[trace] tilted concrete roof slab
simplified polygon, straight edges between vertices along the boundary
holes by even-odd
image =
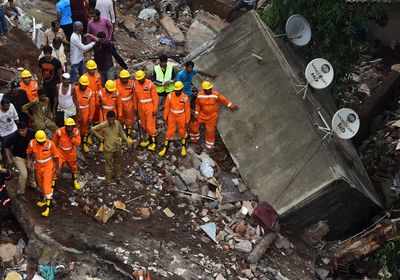
[[[303,83],[296,76],[277,45],[270,30],[266,27],[255,12],[249,12],[220,33],[213,47],[195,60],[200,69],[218,75],[215,81],[216,88],[240,106],[240,110],[236,112],[222,110],[218,127],[220,135],[239,167],[240,173],[254,193],[262,200],[269,201],[282,216],[318,198],[320,192],[324,192],[338,180],[345,182],[349,188],[355,188],[362,194],[379,206],[379,201],[367,175],[351,143],[334,139],[327,143],[322,141],[323,134],[316,128],[315,123],[322,124],[316,109],[321,106],[312,96],[310,91],[307,99],[303,100],[301,95],[296,95],[296,85]],[[331,115],[323,111],[326,118],[330,124]]]

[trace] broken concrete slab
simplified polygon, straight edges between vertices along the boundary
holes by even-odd
[[[199,11],[186,34],[186,49],[190,52],[194,51],[195,49],[209,41],[214,39],[221,30],[227,26],[227,23],[221,20],[218,16],[208,13],[204,11]]]
[[[351,142],[334,139],[329,143],[323,142],[321,133],[314,124],[321,122],[317,110],[322,105],[309,94],[306,101],[296,95],[296,85],[302,83],[276,43],[272,33],[259,17],[256,12],[252,11],[242,16],[219,34],[214,45],[195,60],[200,69],[212,73],[219,73],[214,85],[241,108],[233,113],[223,109],[219,119],[218,129],[224,142],[238,166],[241,176],[249,187],[261,200],[268,201],[279,214],[303,228],[326,218],[335,230],[331,235],[344,233],[356,224],[361,226],[367,224],[375,209],[381,205],[379,199]],[[327,118],[331,117],[331,111],[323,111]],[[342,205],[338,216],[337,205]],[[250,146],[248,139],[252,139]]]
[[[177,45],[183,45],[185,41],[185,38],[183,33],[177,26],[172,18],[168,16],[163,16],[160,21],[161,26],[164,28],[167,33],[174,41]]]

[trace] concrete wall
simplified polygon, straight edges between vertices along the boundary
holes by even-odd
[[[233,113],[223,110],[219,122],[219,131],[228,149],[238,164],[241,175],[260,199],[270,202],[280,214],[286,214],[318,198],[327,188],[338,180],[344,180],[349,188],[354,188],[372,201],[378,202],[367,175],[351,143],[345,143],[332,141],[328,144],[322,142],[322,134],[315,127],[315,123],[321,123],[316,110],[320,105],[309,92],[309,98],[305,101],[299,96],[295,96],[296,84],[301,84],[277,46],[272,35],[255,13],[251,12],[237,20],[218,37],[214,48],[208,53],[201,56],[196,62],[201,68],[218,76],[215,83],[221,92],[240,105],[240,111]],[[261,61],[255,56],[262,57]],[[330,116],[326,115],[328,122]]]

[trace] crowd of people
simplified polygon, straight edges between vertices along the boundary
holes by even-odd
[[[40,188],[42,199],[36,205],[42,209],[41,215],[45,217],[49,216],[52,203],[53,191],[59,172],[63,167],[67,167],[73,175],[72,187],[77,190],[81,188],[79,180],[79,165],[77,159],[78,148],[86,155],[94,146],[104,155],[106,183],[118,183],[121,172],[122,150],[124,143],[131,147],[134,143],[134,138],[138,140],[138,148],[146,149],[163,157],[167,154],[170,143],[178,133],[181,146],[180,155],[186,157],[188,134],[192,142],[197,143],[200,139],[200,126],[205,125],[205,147],[211,150],[214,146],[220,105],[224,105],[233,111],[239,108],[216,90],[210,81],[203,81],[199,90],[193,87],[192,79],[198,72],[191,61],[186,62],[180,71],[166,56],[161,54],[152,74],[148,74],[143,70],[138,70],[132,75],[128,70],[128,66],[118,54],[112,41],[114,13],[109,13],[112,5],[105,9],[95,9],[92,20],[87,20],[87,34],[82,37],[85,23],[66,18],[71,15],[66,6],[69,0],[60,0],[57,4],[58,18],[45,33],[46,42],[38,61],[40,72],[36,74],[27,69],[20,69],[19,78],[9,92],[0,96],[0,133],[4,161],[7,167],[15,166],[19,171],[17,194],[23,200],[27,185]],[[157,116],[164,120],[166,129],[165,137],[157,148],[157,136],[161,133],[157,128]],[[121,68],[117,76],[113,63],[115,59]],[[108,2],[98,0],[96,4]]]

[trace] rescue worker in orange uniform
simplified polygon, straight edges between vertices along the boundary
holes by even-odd
[[[131,77],[130,73],[126,70],[122,70],[119,75],[119,79],[116,82],[117,89],[121,105],[121,113],[120,120],[121,124],[125,126],[126,132],[128,138],[133,139],[133,127],[135,119],[135,115],[134,113],[135,109],[134,94],[134,81],[130,79]]]
[[[116,115],[120,118],[122,114],[121,107],[122,107],[121,102],[118,91],[117,92],[116,82],[112,80],[108,80],[105,85],[105,88],[100,91],[98,97],[98,105],[100,108],[100,121],[103,122],[107,120],[106,116],[109,111],[114,111]],[[104,144],[102,142],[99,147],[99,152],[103,152],[104,148]]]
[[[79,84],[75,86],[74,91],[75,104],[77,104],[77,114],[79,118],[79,122],[80,134],[83,139],[83,152],[89,152],[88,141],[88,137],[89,127],[92,122],[96,105],[95,96],[94,92],[89,88],[89,79],[86,74],[81,76],[79,80]]]
[[[190,121],[191,112],[190,107],[190,101],[189,97],[183,93],[184,84],[180,81],[176,81],[174,85],[174,92],[168,94],[166,98],[164,110],[163,117],[167,125],[167,129],[165,137],[166,138],[163,149],[159,152],[159,156],[165,156],[166,153],[169,147],[169,143],[173,138],[177,129],[182,144],[181,155],[185,157],[187,153],[186,146],[187,128]]]
[[[157,133],[156,126],[156,116],[158,108],[159,101],[159,97],[157,93],[156,88],[152,81],[146,78],[145,71],[140,70],[135,73],[135,77],[136,81],[134,82],[135,94],[134,96],[136,107],[137,108],[141,126],[147,136],[142,135],[142,140],[139,145],[143,148],[146,148],[151,151],[156,151],[156,137]]]
[[[78,190],[80,189],[80,184],[78,181],[78,172],[77,153],[77,149],[81,143],[81,137],[79,131],[73,118],[67,118],[64,123],[65,126],[58,129],[54,135],[52,140],[57,147],[61,155],[60,160],[60,168],[62,168],[66,163],[70,169],[73,176],[73,184],[75,189]]]
[[[97,65],[95,61],[93,60],[88,60],[86,63],[87,72],[86,75],[88,76],[89,80],[89,84],[88,86],[92,91],[94,95],[95,106],[95,110],[93,114],[93,117],[92,122],[95,124],[100,122],[100,108],[96,105],[98,105],[98,95],[102,88],[102,83],[101,76],[97,69]],[[93,142],[91,135],[89,134],[87,138],[87,144],[92,146]]]
[[[33,165],[37,183],[41,190],[43,195],[43,200],[38,202],[37,206],[41,208],[45,207],[45,210],[41,214],[42,216],[47,217],[49,216],[51,204],[53,193],[53,186],[54,182],[55,172],[59,167],[59,161],[60,155],[58,150],[56,146],[52,141],[47,139],[46,133],[42,130],[38,130],[35,134],[35,139],[32,139],[29,144],[27,149],[28,161],[28,165],[31,169]]]
[[[199,93],[195,102],[194,120],[191,125],[190,132],[191,141],[195,143],[199,142],[200,136],[200,125],[203,124],[205,125],[205,144],[206,148],[211,149],[214,147],[216,135],[216,130],[219,112],[219,109],[221,104],[228,107],[232,111],[238,110],[240,108],[233,103],[219,92],[213,89],[213,84],[208,81],[202,81],[202,89]]]
[[[38,94],[38,90],[39,88],[38,83],[36,80],[32,79],[32,75],[30,71],[25,69],[21,72],[20,76],[21,80],[19,84],[19,88],[25,91],[29,102],[32,102],[38,100],[39,95]]]

